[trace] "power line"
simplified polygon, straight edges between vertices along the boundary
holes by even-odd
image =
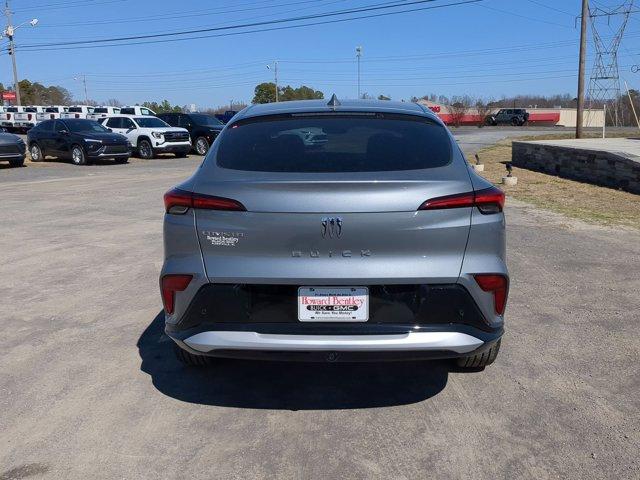
[[[161,43],[159,42],[130,42],[133,40],[144,40],[196,34],[277,24],[347,15],[358,13],[390,9],[435,2],[440,0],[416,0],[409,2],[387,2],[373,6],[329,12],[318,14],[278,19],[260,22],[252,22],[233,25],[196,29],[162,33],[163,34],[140,35],[65,42],[30,44],[23,45],[21,49],[46,49],[42,47],[75,46],[84,46],[97,44],[110,43],[114,46],[113,42],[129,42],[125,45],[149,43]],[[315,25],[348,21],[359,19],[393,15],[418,11],[481,2],[485,0],[460,0],[453,3],[424,7],[414,8],[400,11],[366,15],[328,21],[282,27],[278,29],[301,27]],[[190,37],[185,39],[174,39],[174,41],[216,37],[225,34]],[[233,34],[255,33],[262,30],[254,30],[247,32],[236,32]],[[276,29],[265,29],[261,31],[271,31]],[[64,49],[62,48],[50,48],[54,49]]]

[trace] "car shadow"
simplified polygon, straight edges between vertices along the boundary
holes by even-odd
[[[175,357],[173,351],[173,341],[164,334],[164,317],[161,311],[140,336],[137,345],[142,362],[140,369],[151,376],[153,384],[160,392],[175,399],[191,403],[240,408],[300,410],[321,410],[371,408],[410,404],[426,400],[438,394],[447,384],[449,368],[445,362],[432,361],[365,363],[309,363],[221,359],[213,365],[206,367],[185,367]]]

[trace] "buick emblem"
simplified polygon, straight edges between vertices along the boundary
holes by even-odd
[[[342,219],[339,217],[324,217],[321,222],[322,228],[322,238],[340,238],[342,231]]]

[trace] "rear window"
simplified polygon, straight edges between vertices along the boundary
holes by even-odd
[[[371,172],[428,169],[445,166],[452,160],[451,143],[446,128],[424,116],[372,114],[289,115],[285,116],[259,117],[235,123],[223,133],[217,155],[217,164],[223,168],[248,171],[325,173],[334,172]]]

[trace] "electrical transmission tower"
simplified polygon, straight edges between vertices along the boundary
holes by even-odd
[[[596,56],[590,79],[588,92],[589,108],[598,108],[605,104],[610,104],[610,111],[615,125],[619,125],[619,115],[620,81],[618,65],[618,52],[629,17],[632,12],[634,0],[626,0],[617,7],[600,8],[602,7],[589,8],[589,14]],[[613,36],[609,41],[605,41],[598,30],[598,26],[604,23],[613,31]],[[612,17],[615,17],[615,26],[612,25]]]

